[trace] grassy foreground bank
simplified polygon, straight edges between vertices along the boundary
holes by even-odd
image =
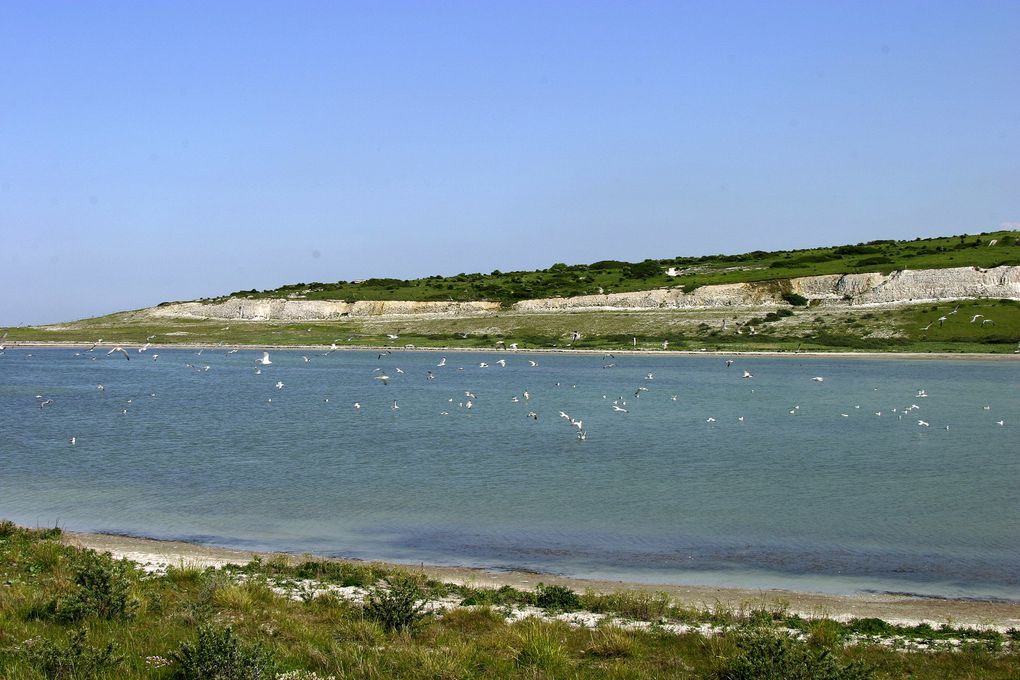
[[[0,677],[13,680],[44,678],[556,678],[813,678],[839,680],[874,678],[1015,678],[1020,670],[1020,633],[928,626],[898,627],[873,618],[840,623],[829,619],[807,620],[778,608],[735,610],[682,608],[662,595],[577,593],[555,585],[530,591],[476,588],[433,582],[416,573],[368,564],[278,559],[204,570],[182,567],[149,574],[129,563],[61,543],[59,530],[28,530],[0,521]]]
[[[332,321],[236,321],[155,317],[144,312],[126,312],[63,324],[6,329],[8,344],[19,342],[96,342],[142,345],[149,339],[156,345],[188,344],[213,345],[302,346],[440,347],[492,349],[500,342],[523,349],[661,350],[666,341],[670,350],[713,351],[842,351],[940,353],[1014,353],[1020,341],[1020,301],[983,299],[977,300],[867,308],[794,307],[768,311],[748,309],[560,312],[556,313],[504,313],[462,317],[369,317]]]

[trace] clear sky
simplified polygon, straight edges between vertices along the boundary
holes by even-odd
[[[630,260],[987,231],[1020,219],[1020,2],[565,2],[173,2],[0,2],[0,325],[61,321],[157,303],[297,282],[534,268],[612,258]]]

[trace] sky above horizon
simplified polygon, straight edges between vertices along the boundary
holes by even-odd
[[[291,283],[542,268],[553,264],[733,253],[988,231],[1020,218],[1020,2],[503,2],[156,2],[0,3],[0,326],[63,321],[160,303]]]

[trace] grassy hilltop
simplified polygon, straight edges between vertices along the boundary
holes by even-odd
[[[358,316],[328,321],[250,321],[157,317],[142,310],[47,326],[8,329],[8,342],[37,341],[144,343],[152,335],[155,343],[306,345],[493,348],[497,342],[516,343],[520,349],[662,349],[665,340],[669,349],[736,351],[785,350],[818,351],[837,350],[1014,353],[1020,341],[1020,302],[988,298],[955,302],[906,304],[880,308],[814,306],[792,297],[790,306],[765,310],[741,308],[620,310],[525,313],[510,308],[514,300],[679,287],[687,291],[703,285],[753,281],[783,281],[799,276],[975,266],[1020,265],[1020,232],[1002,231],[982,234],[899,241],[885,241],[803,250],[652,260],[636,263],[604,261],[586,265],[556,264],[544,271],[436,276],[409,280],[372,278],[362,282],[298,283],[271,290],[234,292],[233,297],[320,300],[411,300],[500,301],[499,313],[459,317]],[[975,314],[990,323],[970,323]],[[575,331],[581,332],[581,340],[570,340]],[[210,303],[230,296],[202,299]]]
[[[654,260],[632,263],[612,260],[573,265],[558,263],[545,270],[461,274],[446,277],[437,275],[418,279],[374,278],[358,282],[349,281],[297,283],[270,290],[242,290],[230,294],[238,297],[360,301],[364,300],[465,301],[488,300],[509,303],[528,299],[628,292],[667,287],[683,287],[686,292],[703,285],[783,279],[824,274],[876,272],[973,266],[985,268],[1020,264],[1020,232],[1001,231],[971,236],[966,235],[903,241],[884,240],[858,244],[800,250],[768,252],[758,251],[737,255],[715,255]],[[678,276],[666,275],[670,267],[678,271]],[[229,296],[207,298],[214,302]]]

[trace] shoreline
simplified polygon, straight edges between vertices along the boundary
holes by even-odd
[[[784,609],[807,618],[827,618],[842,621],[858,618],[878,618],[895,625],[917,625],[926,623],[934,627],[947,624],[997,630],[1001,632],[1020,627],[1020,601],[939,598],[894,594],[868,594],[840,595],[786,590],[640,583],[616,580],[589,579],[521,571],[499,571],[481,568],[456,566],[412,565],[372,561],[386,568],[418,571],[435,580],[477,587],[498,588],[505,585],[524,590],[532,590],[540,583],[563,586],[578,592],[667,594],[679,604],[692,608],[746,610],[751,608]],[[229,563],[244,564],[257,556],[264,559],[283,558],[295,563],[307,560],[360,563],[356,560],[276,552],[249,551],[181,541],[112,534],[64,531],[61,540],[67,544],[104,552],[138,563],[143,569],[152,570],[167,566],[221,567]]]
[[[1020,353],[934,352],[862,351],[820,351],[746,350],[621,350],[590,348],[535,348],[512,350],[507,349],[436,346],[416,346],[412,347],[377,345],[348,345],[331,350],[337,352],[349,351],[430,352],[473,353],[495,352],[503,354],[603,355],[609,354],[625,356],[662,357],[693,356],[778,357],[836,358],[934,360],[954,360],[1020,361]],[[312,344],[281,345],[232,343],[213,344],[207,343],[177,343],[165,344],[151,343],[150,349],[168,350],[177,349],[233,349],[257,351],[317,351],[330,350],[330,345]],[[80,349],[94,346],[93,342],[37,341],[8,341],[6,349]],[[145,343],[123,343],[109,342],[97,347],[103,349],[121,346],[133,348]]]

